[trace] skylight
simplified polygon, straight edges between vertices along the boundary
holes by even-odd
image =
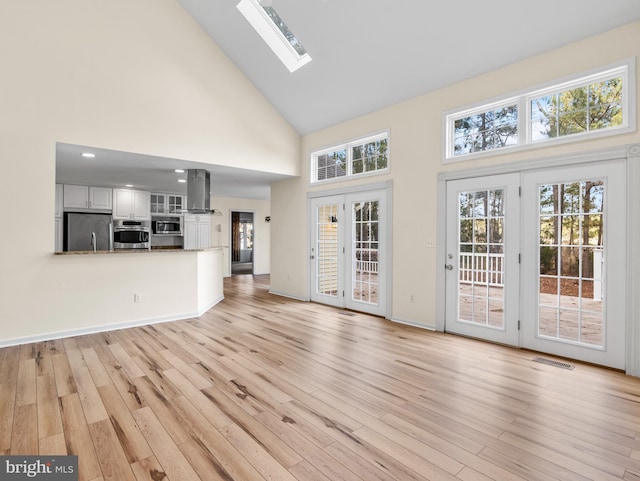
[[[304,65],[311,61],[311,58],[302,45],[271,5],[271,2],[256,0],[241,0],[237,5],[238,9],[261,37],[289,70],[293,72]]]

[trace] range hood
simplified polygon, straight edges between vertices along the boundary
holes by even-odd
[[[208,214],[212,213],[210,206],[210,172],[205,169],[187,169],[187,198],[186,209],[189,213],[204,214]]]

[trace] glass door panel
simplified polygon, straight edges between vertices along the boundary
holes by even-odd
[[[538,186],[539,198],[539,267],[538,336],[600,347],[604,347],[604,317],[602,293],[603,285],[602,273],[603,267],[604,238],[603,234],[605,183],[604,178],[568,183],[545,184]]]
[[[352,300],[375,305],[379,304],[379,280],[378,276],[379,266],[379,221],[378,217],[379,201],[366,201],[352,203],[353,234],[352,239],[352,257],[351,261],[352,267]]]
[[[338,296],[338,263],[339,259],[338,226],[337,214],[338,208],[338,204],[318,206],[317,241],[317,252],[316,263],[317,267],[316,284],[316,289],[318,293],[334,297]]]
[[[504,238],[503,233],[505,188],[466,192],[461,192],[458,197],[458,235],[459,239],[458,254],[460,274],[458,284],[458,305],[459,321],[472,323],[488,327],[504,329]]]

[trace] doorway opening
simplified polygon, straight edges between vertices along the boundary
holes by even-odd
[[[240,275],[253,274],[253,265],[254,261],[253,257],[254,247],[254,216],[253,212],[246,212],[232,211],[231,216],[231,275]]]

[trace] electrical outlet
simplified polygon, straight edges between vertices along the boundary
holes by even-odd
[[[414,294],[410,294],[410,300],[409,298],[410,303],[414,303],[415,302],[415,298]]]
[[[435,247],[435,243],[433,239],[429,238],[427,239],[426,240],[426,247],[429,248],[433,248]]]
[[[138,293],[134,293],[133,299],[134,303],[140,303],[141,301],[141,295]]]

